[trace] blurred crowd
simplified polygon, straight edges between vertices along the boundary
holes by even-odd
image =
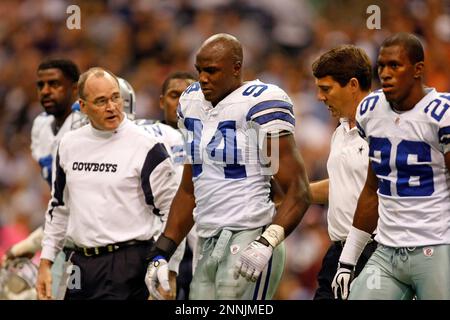
[[[246,81],[257,78],[263,81],[277,84],[289,94],[294,103],[296,118],[296,140],[304,158],[310,181],[326,178],[326,162],[331,134],[338,123],[331,119],[325,106],[316,100],[316,92],[310,64],[320,53],[339,44],[352,43],[365,49],[375,66],[378,46],[387,35],[401,31],[412,32],[421,37],[426,49],[426,83],[440,91],[450,91],[450,0],[394,0],[390,1],[358,0],[160,0],[99,0],[93,1],[39,0],[1,0],[0,8],[0,255],[12,244],[25,236],[42,222],[49,197],[49,188],[40,176],[38,165],[32,160],[30,152],[30,132],[32,121],[42,110],[37,98],[35,84],[37,66],[42,59],[50,57],[62,57],[73,59],[83,71],[92,66],[104,66],[132,83],[137,95],[137,118],[163,119],[158,103],[161,85],[166,75],[173,71],[194,71],[194,55],[202,41],[214,33],[225,32],[235,35],[244,45],[244,72]],[[326,207],[312,205],[299,227],[287,240],[287,267],[276,299],[311,299],[316,286],[316,276],[329,243],[326,224]],[[381,8],[381,29],[370,30],[366,27],[367,7],[374,4]],[[77,4],[81,10],[81,29],[69,30],[66,25],[68,5]],[[379,88],[375,76],[374,89]]]

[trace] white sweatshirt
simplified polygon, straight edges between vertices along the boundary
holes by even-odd
[[[177,181],[172,163],[164,146],[126,118],[115,131],[99,131],[89,125],[67,133],[61,140],[56,160],[56,172],[52,187],[52,198],[49,203],[44,232],[42,258],[53,260],[62,247],[65,235],[79,247],[95,247],[132,240],[147,240],[158,234],[162,227],[162,216],[167,215],[177,188]]]

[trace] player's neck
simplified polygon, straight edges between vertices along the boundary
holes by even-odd
[[[237,83],[232,87],[221,97],[215,101],[210,101],[213,107],[214,107],[222,101],[232,93],[243,85],[243,82],[241,81],[238,83]]]
[[[57,134],[67,118],[70,114],[72,112],[70,107],[67,112],[62,115],[54,116],[55,118],[53,125],[53,130],[54,134]]]
[[[354,96],[353,101],[353,108],[351,114],[352,115],[347,118],[348,120],[349,127],[350,129],[354,127],[355,127],[356,123],[355,116],[356,118],[356,112],[358,105],[369,93],[369,91],[358,91],[356,95]]]
[[[426,94],[425,88],[421,85],[419,86],[414,86],[410,93],[406,98],[401,101],[397,102],[390,102],[391,108],[395,111],[399,113],[403,112],[408,111],[414,108],[415,106]]]
[[[354,118],[348,118],[348,120],[349,128],[351,129],[356,126],[355,125],[356,122]]]
[[[179,129],[178,128],[177,122],[173,122],[168,120],[169,119],[165,119],[165,120],[161,122],[175,129]]]

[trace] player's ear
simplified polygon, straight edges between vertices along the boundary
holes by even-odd
[[[160,95],[159,100],[159,106],[161,110],[164,110],[164,96],[162,95]]]
[[[414,77],[415,79],[423,77],[424,69],[424,62],[422,61],[418,62],[414,65]]]
[[[359,89],[360,85],[359,86],[359,81],[355,78],[354,77],[349,80],[348,84],[352,92],[354,92]]]
[[[85,109],[87,109],[86,102],[82,99],[80,98],[79,100],[80,110],[82,113],[87,114],[87,110]]]
[[[76,82],[72,84],[72,95],[73,97],[77,97],[78,95],[78,87],[77,82]]]
[[[234,75],[237,76],[241,73],[242,66],[242,62],[240,61],[235,61],[234,64]]]

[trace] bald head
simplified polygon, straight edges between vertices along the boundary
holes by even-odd
[[[203,93],[206,100],[210,101],[214,106],[229,94],[242,85],[242,68],[243,52],[241,44],[235,37],[228,34],[216,34],[205,41],[197,52],[195,66],[199,74],[199,82]]]
[[[205,50],[210,50],[215,51],[223,57],[231,58],[234,63],[239,61],[242,65],[243,59],[243,50],[241,44],[237,38],[229,34],[223,33],[219,33],[221,34],[216,34],[204,41],[197,54]]]
[[[110,71],[100,67],[92,67],[82,74],[79,79],[78,84],[79,97],[83,99],[86,99],[86,95],[85,90],[86,84],[91,77],[97,78],[101,77],[105,77],[112,78],[117,84],[118,87],[120,87],[119,84],[117,77],[111,72]]]

